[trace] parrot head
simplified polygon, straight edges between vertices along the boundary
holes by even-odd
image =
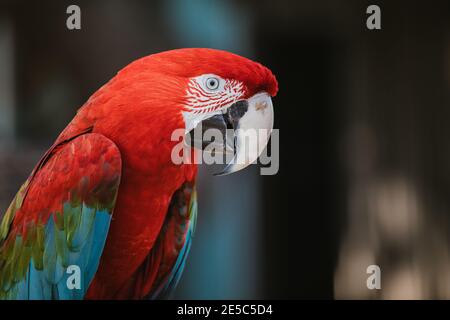
[[[268,141],[273,125],[273,108],[271,97],[276,95],[278,88],[277,80],[270,70],[258,63],[237,55],[225,51],[210,49],[182,49],[164,52],[156,57],[160,65],[164,66],[164,73],[181,80],[184,93],[179,106],[184,122],[185,133],[189,138],[191,146],[203,148],[213,145],[215,152],[230,152],[235,153],[233,159],[220,175],[228,174],[243,169],[256,160],[262,152]],[[214,138],[210,140],[204,133],[209,129],[213,129],[220,133],[221,139]],[[246,134],[248,130],[253,130],[257,139],[252,141],[246,140]],[[200,126],[200,141],[196,140],[194,130]]]
[[[215,144],[215,151],[233,153],[233,159],[221,174],[228,174],[245,168],[257,159],[268,142],[273,126],[273,108],[271,97],[276,95],[278,88],[277,80],[269,69],[258,63],[246,58],[226,51],[202,48],[187,48],[167,51],[147,56],[135,61],[123,69],[106,86],[114,89],[116,96],[107,98],[97,94],[90,100],[116,100],[121,95],[139,97],[130,101],[129,97],[124,103],[117,102],[116,105],[128,105],[126,111],[121,110],[122,114],[129,116],[132,109],[134,113],[135,123],[152,115],[150,122],[158,121],[159,133],[177,128],[183,128],[192,146],[204,149],[206,145]],[[220,142],[209,140],[202,134],[199,142],[192,133],[200,126],[202,133],[209,129],[214,129],[226,137]],[[245,134],[247,130],[255,130],[258,140],[249,143]]]

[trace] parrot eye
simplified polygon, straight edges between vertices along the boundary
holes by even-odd
[[[212,77],[210,77],[206,79],[206,86],[209,90],[213,90],[213,91],[218,89],[220,83],[218,78]]]

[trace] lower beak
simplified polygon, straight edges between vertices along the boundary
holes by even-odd
[[[267,93],[263,92],[255,95],[246,100],[242,100],[238,101],[226,109],[226,112],[215,115],[202,121],[201,126],[202,133],[201,148],[203,150],[208,146],[214,145],[214,150],[234,154],[233,158],[227,165],[224,170],[216,175],[226,175],[243,169],[255,162],[263,151],[267,144],[273,127],[273,105],[270,97]],[[216,138],[211,142],[205,133],[209,129],[219,130],[223,139],[221,141]],[[194,134],[195,128],[190,133],[194,147],[199,147],[199,141],[195,141]]]

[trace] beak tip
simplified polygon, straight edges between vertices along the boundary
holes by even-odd
[[[226,170],[216,173],[213,174],[214,176],[219,177],[228,175],[232,172],[228,172]]]

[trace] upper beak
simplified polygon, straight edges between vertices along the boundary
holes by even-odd
[[[234,152],[233,158],[227,165],[224,170],[216,175],[226,175],[243,169],[255,162],[263,151],[267,144],[273,127],[273,105],[270,97],[267,93],[263,92],[255,95],[246,100],[241,100],[236,102],[226,109],[224,113],[216,114],[211,117],[204,120],[201,123],[202,132],[201,149],[214,144],[214,150],[226,153]],[[207,139],[208,135],[203,134],[209,129],[219,130],[222,137],[221,141]],[[195,141],[194,134],[195,129],[190,132],[191,136],[191,143],[198,147],[199,141]]]

